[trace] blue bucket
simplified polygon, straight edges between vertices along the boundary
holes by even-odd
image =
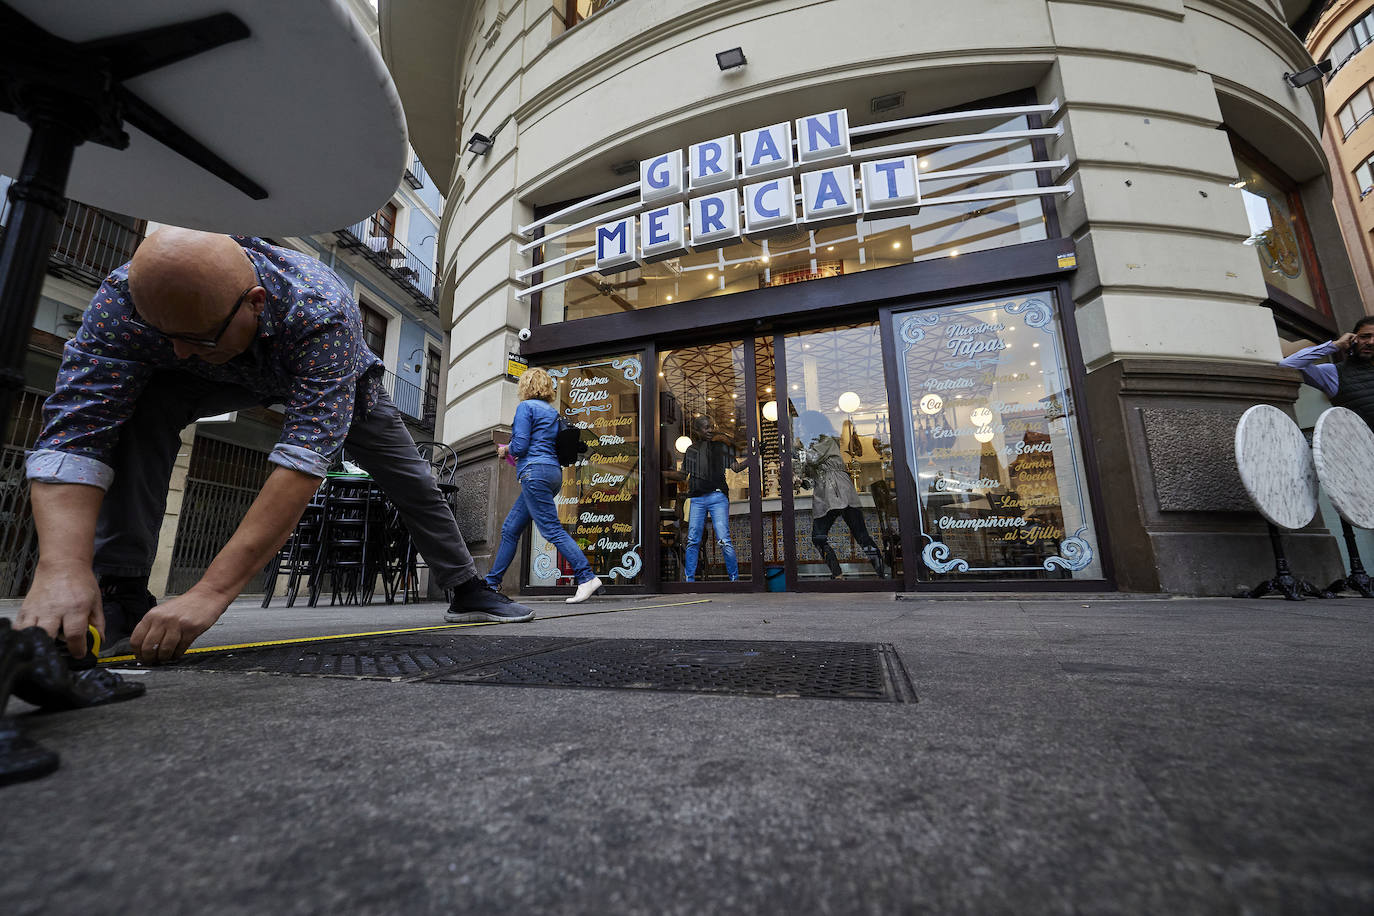
[[[765,572],[766,589],[770,592],[782,592],[786,591],[785,569],[782,567],[766,567]]]

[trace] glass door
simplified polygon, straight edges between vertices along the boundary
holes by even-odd
[[[762,587],[763,579],[758,548],[760,467],[757,461],[757,399],[753,394],[753,341],[737,340],[658,351],[660,497],[659,501],[660,577],[665,589],[678,584],[693,591],[707,585],[743,589]]]
[[[866,583],[889,589],[902,575],[903,563],[893,467],[891,427],[880,325],[870,322],[789,334],[781,338],[785,399],[779,397],[767,413],[777,413],[784,440],[781,483],[786,523],[785,545],[790,568],[789,585],[796,587],[843,581],[845,589]]]

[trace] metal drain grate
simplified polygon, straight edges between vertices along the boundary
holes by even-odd
[[[357,679],[416,680],[533,652],[547,651],[565,644],[568,640],[559,638],[504,636],[475,636],[461,637],[450,634],[421,633],[412,635],[387,636],[325,641],[245,650],[185,659],[182,665],[204,670],[235,672],[259,672],[300,676],[335,676]]]
[[[203,670],[275,673],[302,676],[421,681],[436,683],[675,691],[752,696],[914,702],[916,698],[903,664],[890,644],[714,640],[593,639],[426,633],[321,642],[202,656],[184,664]]]

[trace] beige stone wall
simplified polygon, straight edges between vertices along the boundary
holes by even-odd
[[[165,512],[159,535],[158,549],[149,579],[149,588],[158,599],[166,595],[172,563],[172,556],[179,524],[181,507],[185,492],[191,454],[195,439],[197,424],[192,423],[181,431],[181,443],[173,467]]]
[[[1285,161],[1286,169],[1300,179],[1321,178],[1324,166],[1319,149],[1316,107],[1310,92],[1287,90],[1280,74],[1304,66],[1302,46],[1263,5],[1242,3],[1168,2],[1113,5],[1114,10],[1076,2],[1050,2],[1059,62],[1039,91],[1065,99],[1067,132],[1058,153],[1076,158],[1082,193],[1060,202],[1061,228],[1080,242],[1080,269],[1074,281],[1084,358],[1090,369],[1132,356],[1270,363],[1280,357],[1270,313],[1256,304],[1267,295],[1253,250],[1240,244],[1250,234],[1240,195],[1228,186],[1237,175],[1229,140],[1218,127],[1224,122],[1253,145]],[[1268,95],[1253,87],[1272,87]]]

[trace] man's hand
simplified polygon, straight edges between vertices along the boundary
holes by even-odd
[[[1348,332],[1337,339],[1335,342],[1338,348],[1344,352],[1350,353],[1355,344],[1356,337],[1354,333]]]
[[[497,446],[498,457],[502,459],[506,458],[508,454],[508,446],[503,444]]]
[[[141,662],[151,664],[171,661],[181,657],[196,639],[211,627],[225,611],[229,602],[193,589],[185,594],[159,604],[149,610],[132,634],[131,647]]]
[[[77,659],[86,655],[88,625],[94,625],[104,639],[105,634],[102,601],[98,584],[89,564],[61,568],[45,567],[41,562],[16,621],[16,629],[38,626],[54,637],[62,632],[70,654]]]
[[[183,655],[194,641],[214,624],[257,572],[263,568],[287,539],[320,482],[320,478],[283,467],[276,467],[234,534],[213,561],[200,582],[185,594],[158,605],[150,610],[132,634],[131,645],[140,660],[149,663],[170,661]]]

